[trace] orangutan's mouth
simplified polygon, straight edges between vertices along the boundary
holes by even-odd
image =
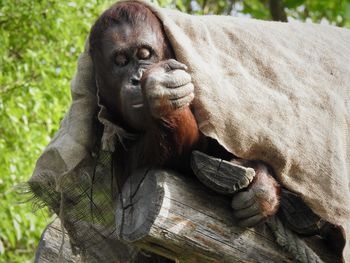
[[[138,104],[133,104],[132,107],[135,108],[142,108],[143,107],[143,103],[136,103]]]

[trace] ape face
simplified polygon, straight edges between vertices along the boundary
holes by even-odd
[[[145,128],[145,119],[147,115],[147,111],[144,104],[140,82],[143,72],[151,65],[167,58],[165,47],[165,40],[160,23],[156,20],[152,25],[142,24],[141,23],[133,24],[126,22],[122,22],[108,28],[104,32],[100,41],[100,51],[93,53],[93,57],[96,67],[95,67],[99,84],[101,101],[106,106],[113,116],[118,116],[120,122],[124,123],[129,128],[138,131],[143,131]]]

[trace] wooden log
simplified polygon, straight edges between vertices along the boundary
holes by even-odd
[[[140,172],[129,178],[123,190],[124,202],[124,209],[119,204],[117,210],[117,224],[120,237],[144,249],[174,260],[182,262],[293,262],[288,254],[281,251],[280,247],[276,245],[274,239],[269,231],[262,226],[254,229],[242,229],[235,226],[235,222],[231,215],[230,200],[207,189],[194,179],[181,177],[173,172],[159,171],[152,171],[147,174]],[[61,262],[68,262],[75,263],[82,262],[82,258],[78,251],[73,251],[66,231],[62,229],[59,219],[55,219],[44,231],[36,253],[35,263],[46,263],[57,262],[62,245],[62,255]],[[307,242],[327,262],[340,262],[339,258],[334,257],[319,238],[314,237]],[[120,249],[117,245],[107,246],[103,245],[104,249],[100,248],[98,250],[111,256],[110,250]],[[148,257],[134,262],[163,262],[158,259],[153,261]],[[99,260],[93,262],[111,262],[113,257],[109,257],[109,260]],[[66,235],[62,244],[62,234]],[[112,262],[122,262],[115,258]]]
[[[267,228],[263,225],[258,228],[244,229],[237,227],[231,214],[230,199],[223,197],[208,189],[192,178],[186,178],[169,171],[153,170],[149,171],[139,171],[132,175],[125,183],[116,211],[116,217],[117,231],[120,238],[132,243],[141,248],[180,262],[293,262],[289,255],[282,251]]]
[[[161,256],[150,253],[128,253],[128,248],[116,240],[110,240],[107,245],[105,242],[101,244],[99,243],[94,246],[87,249],[84,254],[78,247],[72,248],[69,235],[65,229],[61,226],[61,222],[59,218],[56,218],[53,222],[49,224],[43,232],[35,255],[34,263],[80,263],[84,262],[95,263],[126,263],[124,262],[133,263],[169,263],[173,262],[161,257]],[[124,255],[120,253],[115,253],[116,250],[121,250],[125,252]],[[62,236],[64,233],[64,243]],[[61,250],[61,256],[59,255]]]
[[[116,224],[119,237],[142,249],[182,263],[201,262],[294,262],[295,258],[285,252],[275,243],[275,239],[265,224],[252,229],[243,229],[236,226],[235,221],[231,215],[230,198],[220,195],[204,186],[194,178],[184,177],[172,171],[157,170],[145,171],[140,170],[135,173],[126,181],[119,199],[116,211]],[[43,233],[35,259],[35,263],[57,262],[58,257],[63,262],[85,262],[78,253],[73,253],[67,233],[61,226],[60,222],[57,218]],[[233,177],[233,185],[242,185],[241,182],[250,181],[250,171],[243,167],[229,167],[230,163],[224,164],[217,160],[213,163],[219,165],[216,171],[198,166],[197,172],[202,173],[209,186],[224,193],[229,194],[234,190],[228,183],[230,178],[226,177],[226,172],[237,172],[249,179],[239,180],[239,176]],[[113,251],[125,251],[125,245],[120,247],[120,241],[114,238],[91,248],[99,252],[99,257],[91,257],[97,262],[127,262],[111,255]],[[341,262],[341,259],[327,248],[320,237],[314,236],[306,240],[308,244],[325,262]],[[150,258],[147,254],[140,253],[132,262],[167,262],[153,254]],[[86,250],[87,254],[96,256],[96,253]],[[198,164],[204,163],[200,157]],[[80,244],[78,239],[75,244]],[[267,224],[271,224],[270,219]],[[209,181],[214,178],[213,182]]]
[[[82,262],[81,256],[77,253],[73,253],[72,249],[67,232],[61,226],[60,220],[57,217],[53,222],[49,224],[43,232],[35,255],[34,263],[48,263],[57,262],[78,263]],[[60,256],[60,250],[61,252],[61,256],[60,261],[58,260]],[[63,240],[63,234],[64,236],[64,243]]]

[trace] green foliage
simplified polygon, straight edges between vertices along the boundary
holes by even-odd
[[[191,0],[159,0],[152,2],[157,2],[162,6],[174,6],[182,11],[194,14],[205,14],[246,15],[255,18],[267,20],[271,20],[272,19],[270,11],[270,0]],[[331,24],[341,26],[350,27],[350,0],[280,0],[284,5],[284,11],[289,19],[294,19],[304,21],[309,19],[314,22],[328,21]]]
[[[300,20],[304,21],[309,18],[314,22],[319,22],[323,19],[327,20],[333,24],[339,26],[345,26],[350,27],[350,0],[337,0],[333,1],[317,0],[309,0],[305,1],[297,0],[288,0],[284,2],[287,9],[288,8],[287,14],[291,17]]]
[[[36,160],[56,131],[70,101],[70,81],[74,74],[77,58],[84,46],[84,42],[92,23],[103,9],[107,7],[107,1],[85,0],[70,2],[66,1],[0,0],[0,172],[0,262],[31,262],[42,230],[48,222],[49,216],[47,210],[39,211],[33,215],[30,203],[19,205],[18,197],[13,190],[13,186],[21,182],[25,182],[30,177]]]
[[[0,0],[0,172],[0,262],[31,262],[41,232],[48,222],[50,216],[46,209],[32,215],[30,204],[18,205],[18,197],[13,190],[13,186],[28,179],[34,167],[35,161],[57,130],[70,101],[70,82],[75,70],[77,58],[84,46],[84,42],[91,25],[101,11],[111,4],[114,0],[75,0],[69,1],[47,0]],[[268,0],[247,0],[243,1],[223,0],[153,0],[161,5],[196,14],[223,14],[246,15],[262,19],[271,19]],[[333,24],[350,27],[350,0],[344,0],[305,0],[284,0],[285,12],[289,17],[300,20],[310,19],[317,22],[326,19]]]

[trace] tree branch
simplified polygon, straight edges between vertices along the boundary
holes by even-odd
[[[284,4],[283,0],[270,0],[270,4],[269,6],[272,19],[275,21],[287,22],[287,16],[284,9]]]

